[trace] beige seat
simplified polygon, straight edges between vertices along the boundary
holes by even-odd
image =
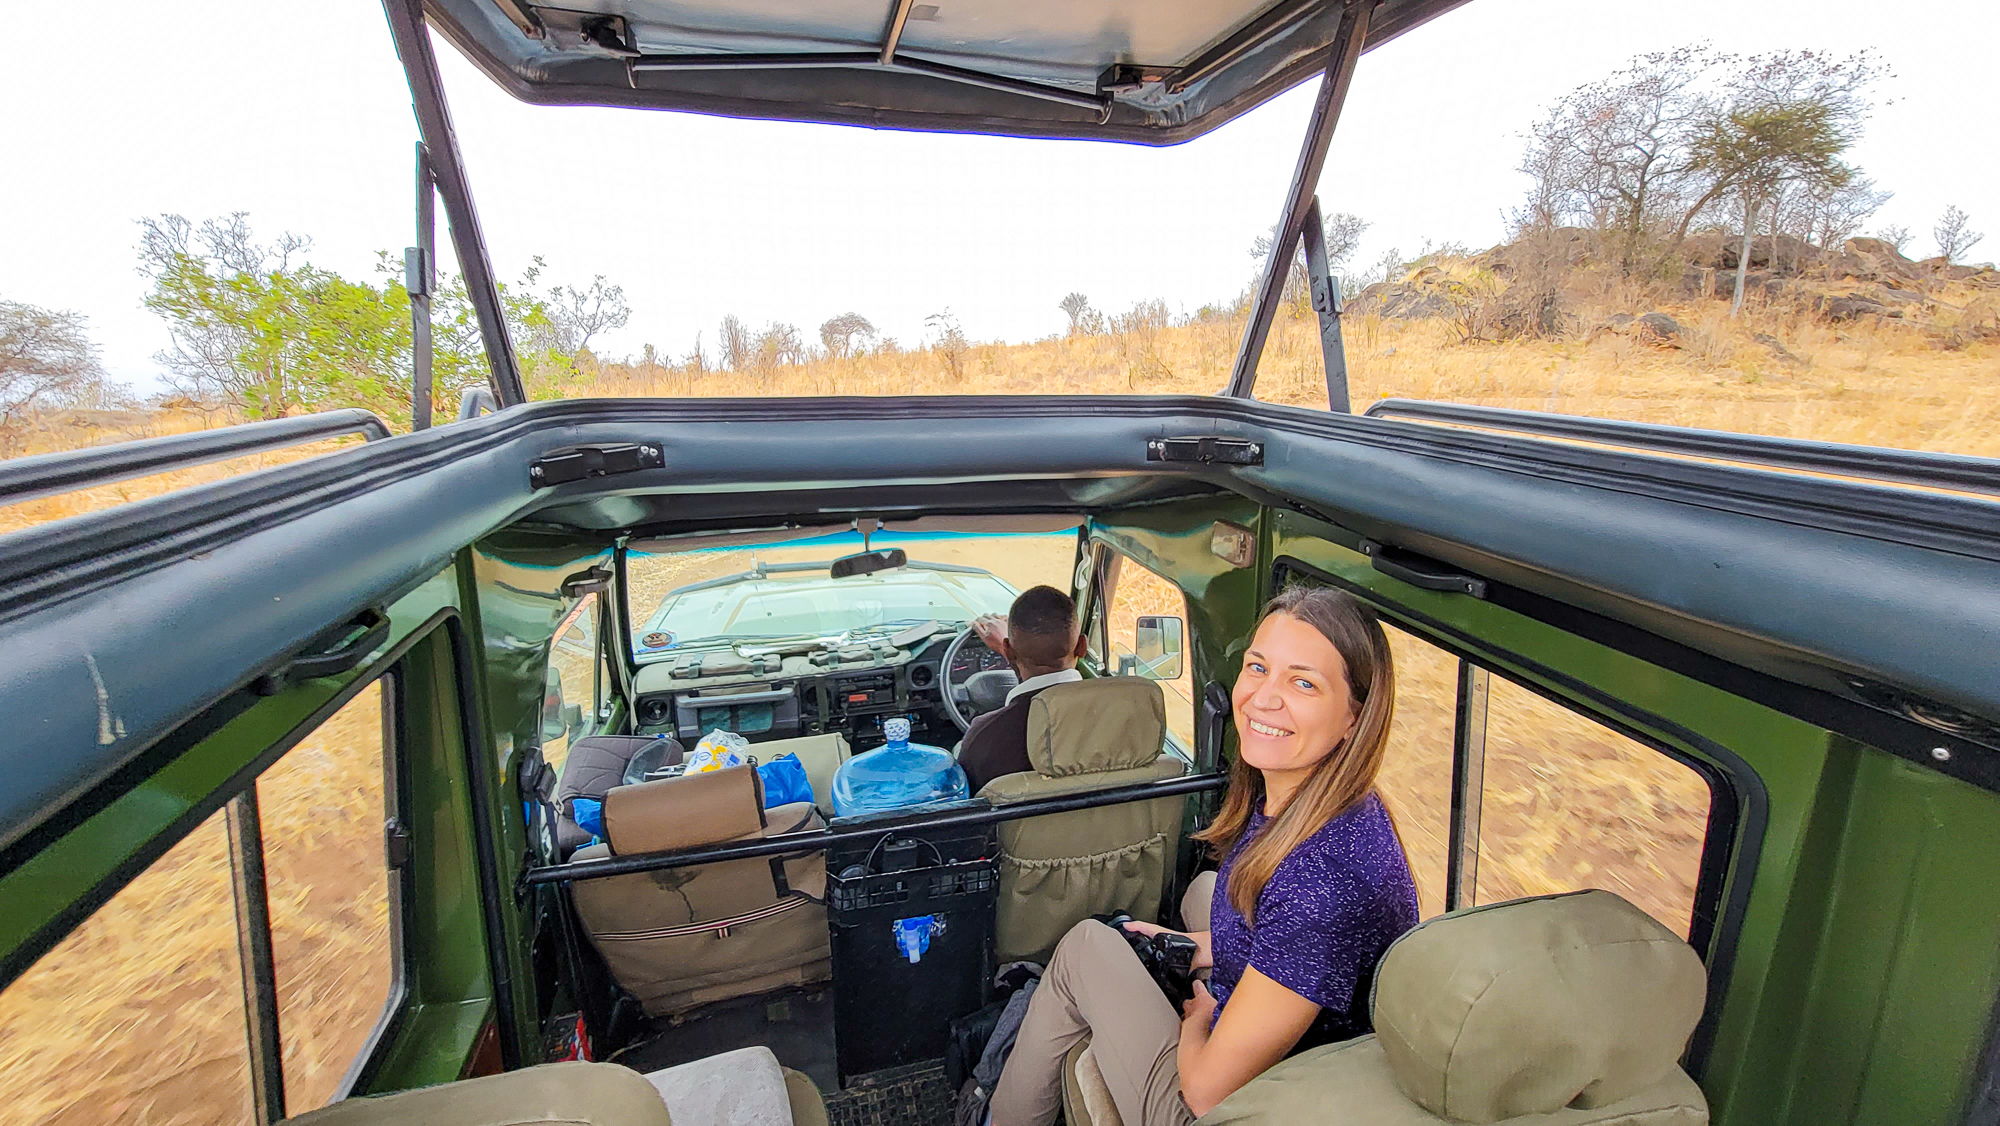
[[[1167,874],[1177,856],[1185,799],[1176,797],[1056,814],[1000,824],[1002,863],[996,938],[1001,960],[1028,959],[1045,963],[1057,942],[1074,924],[1094,914],[1122,911],[1141,921],[1156,921]],[[1048,688],[1031,700],[1028,723],[1028,757],[1035,770],[994,778],[978,794],[997,804],[1178,777],[1186,769],[1183,760],[1162,752],[1166,730],[1163,692],[1157,683],[1136,677],[1097,678]]]
[[[825,884],[824,853],[812,850],[779,860],[753,859],[579,881],[572,890],[580,919],[617,981],[654,1017],[677,1014],[719,1000],[830,977],[830,949],[823,897]],[[578,850],[573,860],[659,851],[779,835],[823,826],[818,810],[806,802],[762,811],[755,769],[746,767],[614,788],[605,796],[604,823],[610,843]]]
[[[285,1121],[288,1126],[522,1126],[557,1123],[567,1126],[676,1126],[655,1076],[646,1076],[616,1064],[567,1062],[537,1066],[508,1073],[382,1096],[351,1098]],[[825,1104],[809,1077],[785,1068],[782,1078],[792,1126],[828,1126]]]
[[[1393,943],[1380,964],[1372,1004],[1376,1034],[1306,1051],[1271,1068],[1201,1118],[1203,1126],[1326,1123],[1332,1126],[1436,1126],[1445,1122],[1504,1123],[1510,1126],[1703,1126],[1709,1118],[1703,1093],[1676,1063],[1704,1008],[1706,972],[1696,953],[1678,936],[1612,892],[1595,890],[1466,909],[1429,920]],[[1078,1049],[1065,1069],[1065,1102],[1070,1126],[1121,1126],[1086,1051]]]

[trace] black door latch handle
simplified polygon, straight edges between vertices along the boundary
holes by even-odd
[[[1448,564],[1418,554],[1364,539],[1359,549],[1370,557],[1373,567],[1380,572],[1421,589],[1464,594],[1484,600],[1488,586],[1485,580],[1451,570]]]

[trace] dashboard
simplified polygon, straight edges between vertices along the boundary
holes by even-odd
[[[909,650],[885,647],[857,656],[843,652],[831,667],[802,655],[745,660],[734,655],[706,654],[695,660],[642,665],[636,683],[635,727],[640,734],[668,734],[690,747],[706,729],[729,729],[755,742],[831,732],[841,733],[856,753],[882,744],[881,721],[898,716],[911,719],[913,741],[951,748],[963,735],[944,708],[942,658],[954,634],[935,634]],[[1006,666],[1005,659],[981,646],[963,646],[955,664],[958,682],[971,673]]]

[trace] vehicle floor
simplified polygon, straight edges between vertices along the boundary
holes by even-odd
[[[644,1073],[687,1063],[732,1050],[759,1045],[769,1047],[782,1065],[808,1075],[825,1097],[831,1126],[950,1126],[955,1100],[939,1060],[857,1076],[845,1091],[839,1088],[835,1048],[832,990],[825,986],[786,989],[709,1005],[686,1017],[654,1020],[633,1045],[615,1055],[615,1061]]]

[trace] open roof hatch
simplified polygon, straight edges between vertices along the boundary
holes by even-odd
[[[1337,288],[1324,252],[1316,187],[1356,64],[1365,51],[1468,0],[1285,0],[1261,9],[1241,0],[1204,7],[1189,0],[1033,0],[1018,4],[955,0],[949,5],[892,0],[877,39],[867,39],[868,4],[830,0],[804,5],[748,0],[694,10],[678,0],[593,0],[594,10],[540,7],[521,0],[383,0],[418,118],[418,246],[411,249],[411,278],[426,277],[433,254],[432,199],[442,200],[486,349],[499,406],[522,404],[526,397],[426,27],[435,27],[516,96],[543,103],[621,105],[896,128],[1169,143],[1196,136],[1315,73],[1321,78],[1301,150],[1224,395],[1247,399],[1293,254],[1303,247],[1318,319],[1330,410],[1350,411]],[[428,297],[414,300],[418,383],[428,373]],[[412,406],[417,429],[428,425],[428,389],[420,389]]]
[[[1197,137],[1316,73],[1336,34],[1344,5],[1334,0],[943,0],[720,0],[566,0],[552,7],[523,0],[427,0],[423,7],[430,23],[513,96],[535,104],[621,106],[903,129],[1171,144]],[[1374,11],[1368,47],[1385,42],[1467,0],[1380,0]]]

